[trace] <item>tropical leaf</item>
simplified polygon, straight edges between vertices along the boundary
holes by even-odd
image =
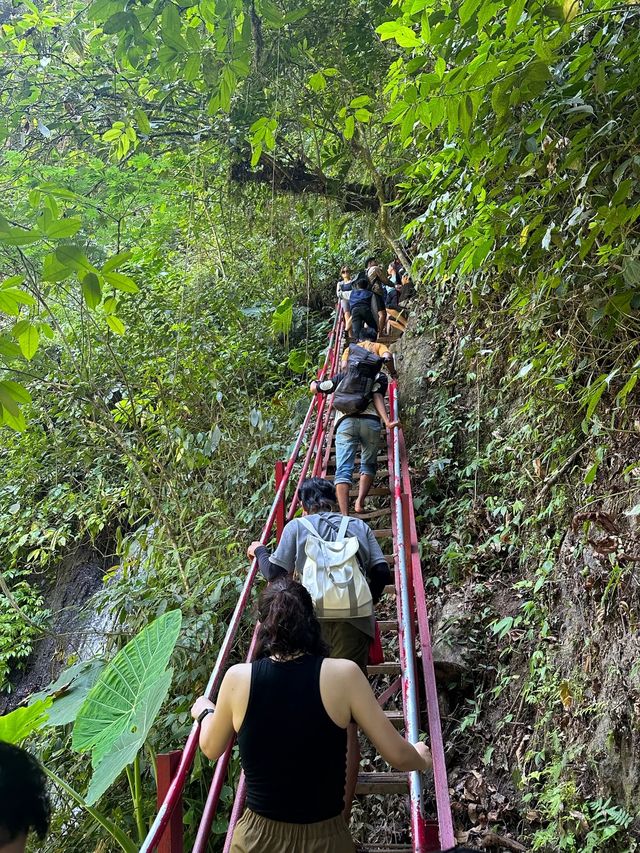
[[[122,649],[103,671],[77,714],[72,741],[73,748],[79,752],[91,751],[94,773],[87,797],[89,804],[93,804],[133,759],[144,742],[171,684],[172,672],[167,666],[179,634],[181,623],[181,611],[173,610],[156,619]]]
[[[48,724],[56,726],[73,722],[89,691],[93,686],[105,666],[105,661],[98,659],[94,659],[76,664],[63,671],[58,678],[42,691],[31,696],[30,706],[51,697],[52,703],[49,710]]]
[[[45,725],[48,719],[48,710],[52,703],[52,699],[39,700],[28,707],[20,707],[8,714],[0,716],[0,741],[17,744]]]
[[[287,336],[290,332],[293,320],[293,303],[291,297],[286,297],[276,308],[273,313],[271,323],[272,334],[277,335],[281,334]]]

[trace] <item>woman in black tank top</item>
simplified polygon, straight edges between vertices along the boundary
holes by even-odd
[[[216,709],[204,696],[196,701],[191,714],[201,722],[200,746],[209,758],[218,758],[235,729],[247,788],[247,808],[234,833],[230,853],[354,853],[355,849],[343,817],[346,761],[347,728],[352,712],[386,759],[402,770],[427,769],[429,751],[423,743],[415,747],[404,741],[384,715],[359,668],[350,661],[326,660],[327,652],[308,591],[290,578],[276,580],[262,594],[259,607],[260,626],[256,661],[231,668],[223,680]],[[324,703],[330,700],[331,716]]]

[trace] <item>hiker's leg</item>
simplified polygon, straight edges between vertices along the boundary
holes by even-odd
[[[349,515],[349,494],[359,441],[357,419],[351,418],[344,418],[338,425],[335,438],[336,456],[336,472],[334,481],[340,512],[344,515]]]
[[[361,460],[360,471],[361,475],[356,510],[358,512],[364,512],[364,503],[374,479],[377,467],[377,459],[381,428],[381,423],[379,419],[361,418],[360,423]]]
[[[349,515],[349,498],[350,484],[340,483],[342,484],[336,484],[336,494],[339,510],[342,515]]]
[[[374,329],[378,332],[378,324],[377,315],[368,307],[365,321],[367,326]]]
[[[384,334],[386,329],[387,315],[385,310],[379,310],[377,316],[379,334]]]
[[[351,312],[351,318],[352,322],[351,327],[352,336],[355,341],[359,340],[360,335],[364,324],[364,320],[361,306],[356,305]]]
[[[361,513],[365,511],[365,500],[368,494],[374,479],[374,477],[370,475],[361,473],[359,484],[358,495],[354,508],[356,513]]]

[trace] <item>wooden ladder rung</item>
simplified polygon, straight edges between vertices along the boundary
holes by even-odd
[[[359,518],[365,520],[379,518],[383,516],[391,514],[391,507],[387,507],[361,513],[353,513],[351,517]]]
[[[398,629],[398,620],[378,620],[378,626],[381,633],[397,631]]]
[[[357,795],[383,794],[387,795],[392,794],[400,794],[405,793],[408,789],[408,776],[406,773],[394,772],[369,772],[369,773],[359,773],[356,791]]]
[[[389,720],[394,726],[399,727],[404,726],[404,715],[402,711],[394,710],[386,711],[385,710],[385,714]]]
[[[390,495],[391,492],[388,486],[384,487],[380,486],[381,487],[372,487],[369,491],[368,496],[377,496]],[[352,497],[358,497],[358,489],[353,489],[348,493]]]
[[[385,662],[385,663],[374,665],[368,665],[367,670],[368,675],[372,676],[377,675],[399,675],[401,672],[401,667],[399,662]]]
[[[393,532],[392,528],[381,528],[373,531],[374,535],[377,539],[387,538],[391,538],[393,536]]]

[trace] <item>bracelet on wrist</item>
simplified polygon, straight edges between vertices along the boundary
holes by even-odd
[[[210,714],[214,714],[215,708],[207,707],[199,714],[196,721],[200,726],[205,718]]]

